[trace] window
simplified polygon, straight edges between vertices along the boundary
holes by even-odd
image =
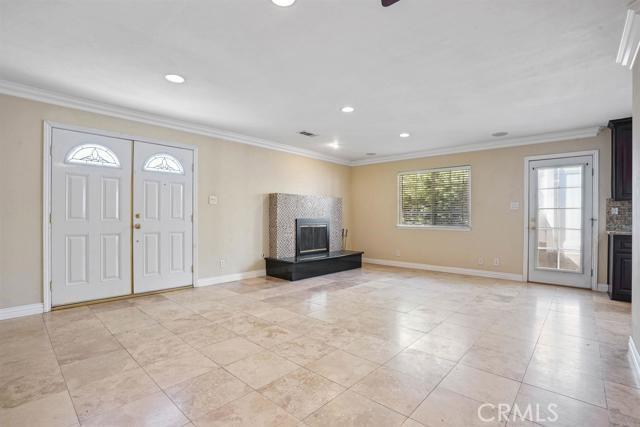
[[[184,170],[182,164],[174,157],[168,154],[164,153],[160,153],[152,156],[146,161],[143,167],[144,171],[150,171],[166,173],[184,174]]]
[[[104,146],[95,144],[84,144],[75,147],[69,152],[66,158],[67,163],[109,167],[120,168],[120,163],[114,152]]]
[[[446,168],[402,173],[398,175],[399,195],[399,215],[398,222],[399,226],[470,229],[470,200],[471,196],[470,185],[471,166],[458,167]]]

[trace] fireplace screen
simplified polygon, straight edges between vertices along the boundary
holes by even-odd
[[[301,218],[296,220],[296,256],[315,255],[329,252],[329,221],[326,219],[313,219]]]

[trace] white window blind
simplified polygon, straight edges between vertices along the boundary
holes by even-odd
[[[470,228],[471,170],[470,166],[455,167],[402,173],[398,175],[399,195],[399,226],[451,227]]]

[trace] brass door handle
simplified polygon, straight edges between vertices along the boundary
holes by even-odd
[[[141,225],[139,224],[134,224],[134,228],[136,229],[140,229],[141,227]]]

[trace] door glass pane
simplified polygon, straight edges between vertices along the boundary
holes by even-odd
[[[582,272],[583,186],[583,165],[577,166],[537,168],[537,200],[538,204],[536,217],[537,241],[537,268],[577,272]]]

